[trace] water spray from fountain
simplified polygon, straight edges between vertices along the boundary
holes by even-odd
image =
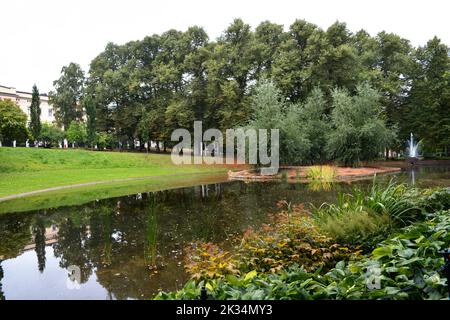
[[[417,158],[419,157],[418,150],[420,142],[421,141],[419,141],[415,143],[414,138],[412,133],[410,133],[410,138],[411,139],[407,140],[408,144],[408,154],[407,161],[412,165],[416,163],[419,159]]]
[[[409,157],[412,157],[417,158],[418,156],[418,147],[419,143],[414,144],[414,138],[412,133],[410,133],[410,140],[408,141],[409,149]]]

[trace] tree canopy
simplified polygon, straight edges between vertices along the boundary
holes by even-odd
[[[92,60],[86,80],[80,66],[73,63],[62,69],[61,77],[55,81],[55,91],[50,95],[55,106],[57,121],[67,129],[71,121],[83,119],[82,95],[89,95],[95,105],[95,120],[89,123],[91,140],[92,129],[110,136],[123,145],[134,146],[134,141],[161,141],[170,146],[170,131],[179,127],[191,130],[194,120],[202,120],[205,127],[214,127],[223,130],[247,125],[255,111],[253,105],[257,91],[255,84],[268,78],[276,88],[279,100],[289,102],[290,117],[307,124],[301,134],[291,133],[299,138],[323,140],[322,127],[325,119],[333,117],[334,101],[347,93],[349,97],[359,97],[362,82],[379,93],[379,117],[389,130],[398,130],[398,139],[385,140],[389,148],[399,150],[405,147],[401,144],[412,131],[431,148],[448,148],[450,131],[449,118],[449,48],[434,37],[424,47],[414,48],[408,40],[392,33],[382,32],[372,36],[363,30],[351,32],[343,22],[336,22],[325,30],[304,20],[297,20],[286,30],[280,25],[265,21],[253,29],[241,19],[235,19],[214,42],[201,27],[194,26],[184,31],[170,30],[121,45],[108,42],[104,51]],[[300,145],[313,161],[325,158],[326,150]],[[357,98],[352,98],[352,104],[358,104]]]
[[[9,141],[17,140],[18,141],[25,141],[29,136],[27,128],[27,116],[20,108],[17,104],[10,100],[0,100],[0,141],[4,140]]]
[[[54,91],[50,92],[50,99],[55,111],[55,117],[59,125],[63,126],[66,131],[73,120],[81,120],[83,113],[80,105],[80,101],[83,95],[84,85],[85,80],[84,73],[80,66],[74,63],[70,63],[69,65],[62,68],[60,78],[54,81]]]

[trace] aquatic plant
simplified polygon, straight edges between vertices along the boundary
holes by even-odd
[[[308,179],[314,180],[318,180],[324,182],[331,182],[335,179],[336,175],[336,170],[333,166],[329,166],[325,165],[326,166],[312,166],[307,168],[306,171],[306,175]]]

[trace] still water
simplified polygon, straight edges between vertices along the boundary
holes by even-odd
[[[277,211],[276,202],[283,199],[292,202],[319,205],[326,201],[335,202],[337,192],[350,190],[355,185],[368,186],[372,183],[371,179],[336,184],[326,191],[317,186],[301,183],[219,181],[215,184],[140,194],[91,202],[85,205],[9,214],[0,217],[0,298],[9,299],[150,299],[160,290],[176,290],[188,279],[183,268],[184,247],[197,240],[214,242],[226,247],[231,239],[249,227],[257,228],[268,219],[268,214]],[[450,186],[450,167],[420,167],[393,175],[378,177],[378,182],[392,178],[422,187],[435,186]]]

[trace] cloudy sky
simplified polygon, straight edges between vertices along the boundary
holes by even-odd
[[[204,27],[212,39],[216,38],[234,18],[241,18],[254,27],[260,22],[266,20],[281,24],[287,28],[297,17],[326,28],[337,20],[346,22],[351,32],[363,28],[373,35],[383,30],[396,33],[410,40],[413,45],[423,45],[435,35],[450,46],[450,20],[448,16],[450,6],[447,0],[311,0],[157,0],[7,0],[0,3],[0,84],[28,91],[35,82],[43,93],[52,90],[52,81],[58,77],[62,66],[72,62],[80,63],[86,71],[91,60],[102,51],[107,42],[123,43],[156,33],[160,33],[172,28],[183,30],[192,25],[198,25]]]

